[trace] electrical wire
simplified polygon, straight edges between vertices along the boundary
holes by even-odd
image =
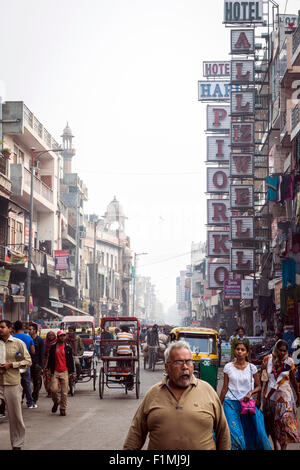
[[[170,260],[175,259],[180,257],[185,256],[188,254],[191,254],[191,251],[189,251],[175,256],[169,257],[171,258],[166,258],[166,259],[150,263],[142,265],[139,266],[139,268],[148,266],[152,265],[166,262]]]

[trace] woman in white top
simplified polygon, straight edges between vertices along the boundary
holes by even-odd
[[[230,430],[231,438],[231,446],[232,450],[270,450],[272,449],[264,428],[264,418],[262,413],[259,408],[255,407],[255,414],[247,414],[241,415],[241,405],[240,401],[248,402],[252,396],[261,390],[260,378],[256,366],[250,363],[246,359],[249,352],[249,344],[240,340],[234,347],[235,361],[225,364],[224,371],[224,381],[220,396],[221,403],[224,403],[224,410]]]

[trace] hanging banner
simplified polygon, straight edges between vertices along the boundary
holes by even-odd
[[[241,298],[244,299],[248,299],[252,300],[254,298],[253,293],[253,289],[254,281],[252,280],[248,280],[248,279],[246,280],[242,280],[241,283]]]
[[[6,286],[7,288],[10,278],[11,271],[10,270],[6,270],[3,266],[0,270],[0,286]]]
[[[25,264],[25,261],[27,261],[27,256],[24,254],[15,250],[5,247],[5,262],[11,264]]]
[[[69,250],[55,250],[54,252],[55,266],[55,270],[69,270],[70,268],[69,254]]]
[[[229,279],[224,281],[224,299],[240,299],[241,297],[241,280],[229,280]]]

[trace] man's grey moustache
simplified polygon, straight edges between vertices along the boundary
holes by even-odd
[[[180,377],[186,376],[190,377],[190,376],[189,372],[185,372],[181,374],[180,373]]]

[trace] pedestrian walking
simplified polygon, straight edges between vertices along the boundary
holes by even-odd
[[[255,406],[255,402],[252,396],[261,390],[261,386],[257,367],[246,360],[249,350],[248,342],[240,341],[234,346],[235,360],[224,365],[224,381],[220,396],[220,400],[224,405],[224,410],[230,431],[232,450],[272,450],[271,446],[266,433],[264,425],[264,417],[259,407]]]
[[[29,328],[29,334],[33,340],[35,349],[35,353],[31,355],[32,359],[32,365],[30,369],[31,377],[33,385],[33,389],[32,396],[35,404],[38,400],[39,396],[39,392],[41,388],[42,384],[42,374],[43,366],[44,362],[45,350],[44,340],[38,334],[38,325],[34,323],[30,323]]]
[[[148,330],[146,336],[146,342],[148,346],[149,356],[149,369],[152,369],[153,364],[153,360],[155,361],[158,351],[159,346],[158,325],[154,324],[151,329]]]
[[[68,334],[66,337],[66,343],[70,345],[72,349],[72,352],[75,363],[77,382],[80,378],[81,370],[82,369],[80,360],[80,356],[83,356],[84,352],[84,346],[82,340],[79,335],[76,334],[76,328],[73,326],[69,326],[68,330]]]
[[[193,374],[194,369],[191,350],[189,344],[184,341],[171,342],[164,352],[166,376],[160,383],[156,384],[147,392],[134,417],[124,444],[124,450],[138,450],[142,448],[149,432],[149,439],[148,450],[230,450],[230,435],[228,426],[220,400],[214,389],[207,382],[197,379]]]
[[[299,443],[300,439],[297,416],[297,408],[300,404],[300,400],[299,387],[295,375],[295,367],[293,359],[288,356],[288,343],[283,340],[278,340],[273,349],[272,353],[264,358],[261,369],[262,379],[265,383],[263,391],[263,411],[265,419],[266,431],[271,437],[274,445],[274,449],[278,450],[280,445],[281,450],[286,450],[287,443]],[[296,396],[296,403],[293,394],[293,388]],[[258,397],[260,401],[261,392]]]
[[[34,409],[38,407],[34,401],[32,394],[31,377],[31,369],[27,368],[26,370],[21,370],[21,383],[23,391],[22,397],[26,395],[26,401],[28,409]],[[25,343],[27,347],[28,352],[30,353],[31,357],[35,354],[35,348],[33,340],[30,335],[24,333],[24,326],[22,322],[18,320],[14,324],[14,330],[15,332],[14,337],[19,339]]]
[[[248,351],[248,352],[246,360],[250,361],[250,344],[249,340],[245,334],[245,330],[243,327],[239,326],[236,331],[236,335],[232,338],[231,343],[231,359],[234,359],[235,357],[235,346],[239,343],[237,342],[243,341],[246,345],[247,343]]]
[[[49,352],[47,368],[50,369],[52,375],[50,389],[53,402],[52,413],[56,412],[59,405],[60,409],[60,416],[66,416],[67,401],[69,378],[69,374],[73,374],[74,381],[76,377],[74,360],[71,346],[66,343],[66,332],[60,329],[57,333],[57,343],[51,346]],[[61,395],[60,400],[58,397],[59,384],[61,389]]]
[[[43,380],[45,389],[48,397],[51,397],[50,385],[51,383],[51,373],[49,369],[47,369],[47,365],[49,352],[51,346],[57,342],[57,337],[54,331],[49,331],[46,336],[45,341],[45,354],[43,368]]]
[[[8,415],[10,434],[11,445],[13,450],[21,450],[24,445],[25,437],[25,426],[22,414],[21,397],[22,392],[21,383],[20,368],[31,367],[31,358],[24,342],[12,336],[10,330],[12,326],[11,322],[7,320],[0,320],[0,352],[0,399],[4,400],[7,409]]]

